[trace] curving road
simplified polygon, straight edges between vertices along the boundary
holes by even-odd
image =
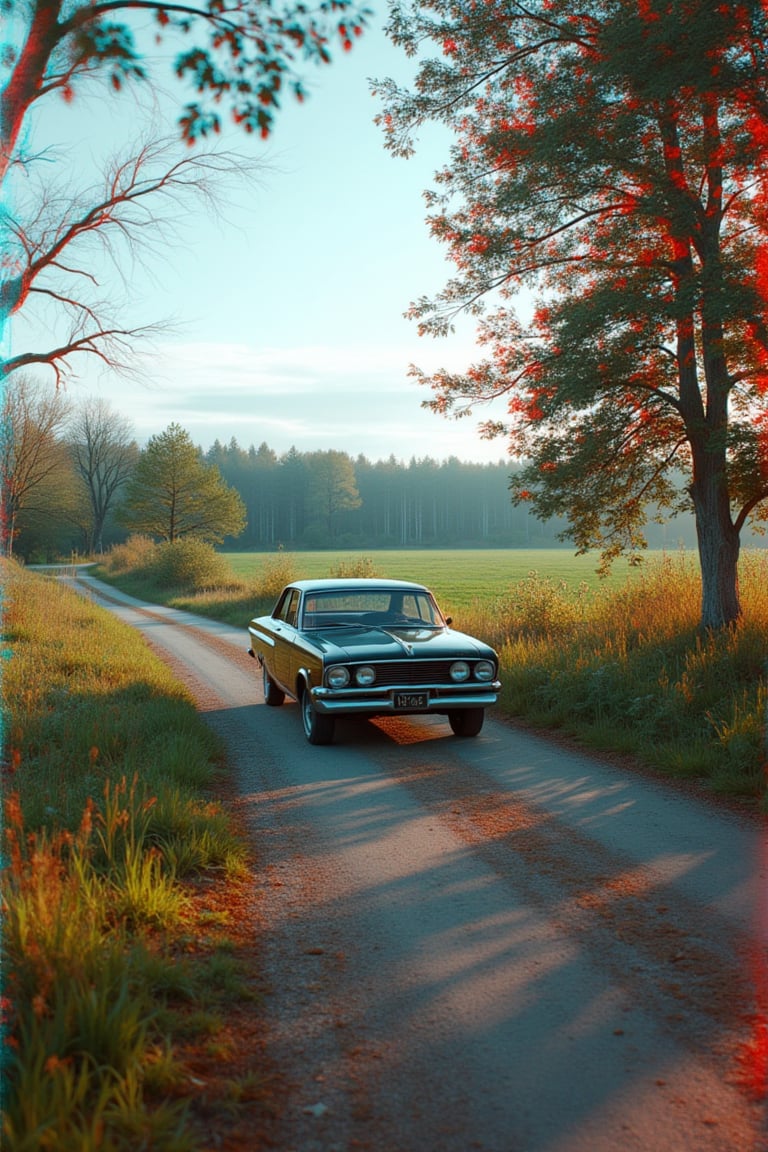
[[[253,886],[261,920],[270,925],[264,956],[272,981],[267,1024],[271,1050],[292,1086],[275,1147],[291,1152],[768,1152],[764,1106],[768,1057],[768,845],[765,822],[717,808],[685,793],[564,750],[489,719],[477,740],[457,740],[441,718],[338,722],[335,745],[311,748],[303,736],[296,706],[264,707],[257,665],[246,655],[246,632],[132,600],[80,573],[76,584],[143,633],[191,689],[209,721],[224,738],[262,864]]]

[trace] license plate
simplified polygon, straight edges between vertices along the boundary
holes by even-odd
[[[394,695],[394,708],[397,710],[426,709],[428,705],[428,692],[396,692]]]

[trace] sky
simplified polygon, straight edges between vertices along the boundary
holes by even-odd
[[[221,215],[192,203],[179,216],[176,240],[126,270],[125,285],[115,275],[105,285],[131,325],[166,319],[174,322],[143,357],[142,382],[126,379],[80,359],[80,377],[67,387],[73,400],[100,395],[132,422],[139,443],[177,421],[203,449],[235,437],[243,449],[265,442],[277,452],[336,449],[371,459],[456,456],[466,461],[498,461],[506,456],[504,440],[482,441],[475,427],[480,419],[501,413],[479,410],[476,419],[448,420],[421,408],[430,391],[407,376],[411,362],[426,370],[463,367],[477,357],[472,325],[465,321],[448,341],[421,338],[403,314],[412,300],[440,288],[452,271],[440,246],[429,236],[422,193],[447,157],[447,137],[433,129],[414,159],[395,159],[384,148],[382,131],[372,122],[380,105],[370,93],[368,77],[407,76],[411,66],[383,33],[384,12],[378,11],[351,53],[335,53],[332,65],[304,72],[312,95],[303,105],[287,99],[268,142],[229,132],[224,143],[264,162],[255,185],[234,189]],[[65,104],[55,96],[43,101],[30,133],[33,143],[60,147],[60,163],[82,177],[102,154],[131,139],[141,118],[137,98],[128,93],[115,97],[102,87]],[[49,340],[45,316],[14,320],[9,331],[12,352]],[[169,69],[154,68],[175,104],[162,100],[162,110],[176,112],[186,96],[170,79]]]

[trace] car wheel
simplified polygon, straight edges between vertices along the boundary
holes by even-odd
[[[263,684],[263,692],[265,703],[269,706],[278,706],[282,705],[285,699],[285,694],[274,682],[269,676],[265,665],[262,666]]]
[[[312,704],[310,693],[305,689],[301,695],[300,705],[304,730],[306,737],[310,744],[317,745],[326,745],[332,743],[334,734],[334,718],[316,712]]]
[[[470,708],[468,709],[457,709],[448,713],[449,724],[454,734],[463,737],[473,737],[479,734],[483,726],[484,718],[484,708]]]

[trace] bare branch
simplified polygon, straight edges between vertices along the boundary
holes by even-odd
[[[165,324],[155,324],[129,329],[102,329],[72,338],[58,347],[44,352],[25,352],[0,361],[0,380],[21,369],[36,364],[47,365],[54,370],[57,387],[63,385],[67,379],[74,374],[69,365],[70,357],[79,354],[89,354],[96,357],[112,370],[132,377],[139,373],[133,361],[133,347],[135,342],[168,331]]]
[[[5,374],[21,366],[39,362],[52,366],[60,382],[72,372],[70,357],[77,353],[96,355],[111,365],[115,339],[120,338],[116,368],[126,372],[126,340],[150,330],[168,329],[168,323],[132,326],[121,318],[127,303],[116,298],[100,299],[97,294],[106,263],[121,275],[129,298],[130,282],[125,273],[125,258],[149,267],[149,257],[158,255],[167,244],[179,242],[190,198],[202,200],[209,212],[221,213],[234,185],[249,186],[263,173],[264,165],[232,151],[221,149],[181,154],[179,142],[167,139],[142,141],[128,156],[116,157],[109,163],[99,184],[74,193],[54,185],[42,174],[25,182],[15,214],[7,219],[8,263],[15,271],[0,283],[3,312],[9,316],[46,299],[69,317],[69,334],[52,349],[18,353],[5,365]]]

